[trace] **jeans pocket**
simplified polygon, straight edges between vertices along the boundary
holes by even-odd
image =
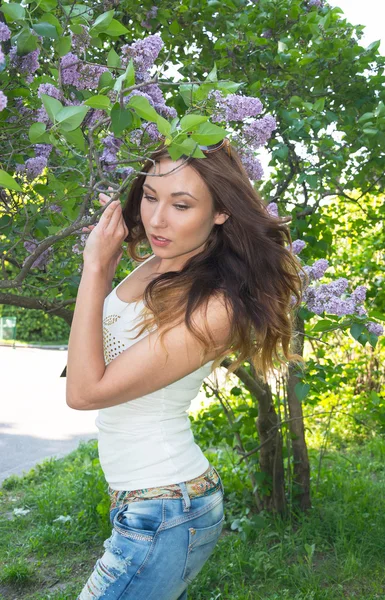
[[[200,528],[189,528],[189,540],[188,550],[183,573],[182,578],[186,583],[191,583],[203,567],[205,563],[213,551],[222,531],[225,515],[223,515],[221,519],[216,523],[208,527]]]
[[[132,502],[121,507],[114,515],[112,522],[114,529],[124,537],[139,541],[148,542],[152,541],[156,532],[161,524],[161,508],[157,500],[158,505],[155,507],[152,501],[144,501],[142,502]]]

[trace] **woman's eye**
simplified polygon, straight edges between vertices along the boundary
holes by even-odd
[[[177,205],[173,205],[179,210],[185,210],[191,208],[187,205],[175,204]],[[144,198],[147,200],[152,201],[156,201],[156,198],[152,196],[146,195],[144,195]]]

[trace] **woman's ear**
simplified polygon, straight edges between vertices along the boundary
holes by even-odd
[[[219,214],[215,217],[214,224],[218,224],[221,225],[231,216],[225,213],[217,213]]]

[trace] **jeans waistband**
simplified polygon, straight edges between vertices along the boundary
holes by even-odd
[[[224,489],[219,475],[214,466],[210,465],[203,474],[191,480],[178,484],[174,484],[128,491],[114,490],[108,486],[108,491],[111,501],[111,505],[110,510],[130,502],[139,501],[147,499],[168,498],[185,498],[184,486],[185,486],[189,497],[198,497],[210,495],[214,493],[219,489]]]

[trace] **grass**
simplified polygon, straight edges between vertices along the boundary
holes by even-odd
[[[5,346],[13,346],[14,344],[18,346],[34,347],[51,346],[68,346],[68,339],[61,341],[51,341],[33,342],[29,342],[21,340],[0,339],[0,345]]]
[[[226,520],[222,536],[213,554],[189,589],[189,600],[383,600],[385,596],[385,492],[385,440],[378,435],[361,445],[346,447],[342,452],[330,451],[323,458],[318,488],[313,482],[312,497],[313,507],[309,513],[287,521],[269,516],[256,516],[247,507],[251,505],[250,487],[243,471],[233,466],[234,459],[226,449],[204,453],[220,471],[226,492],[225,505]],[[75,600],[103,551],[102,543],[110,534],[107,487],[99,465],[96,441],[79,444],[78,449],[63,459],[46,460],[23,477],[12,476],[5,481],[0,491],[0,599]],[[310,448],[313,474],[317,472],[318,451]],[[16,515],[14,509],[24,509],[27,513]]]

